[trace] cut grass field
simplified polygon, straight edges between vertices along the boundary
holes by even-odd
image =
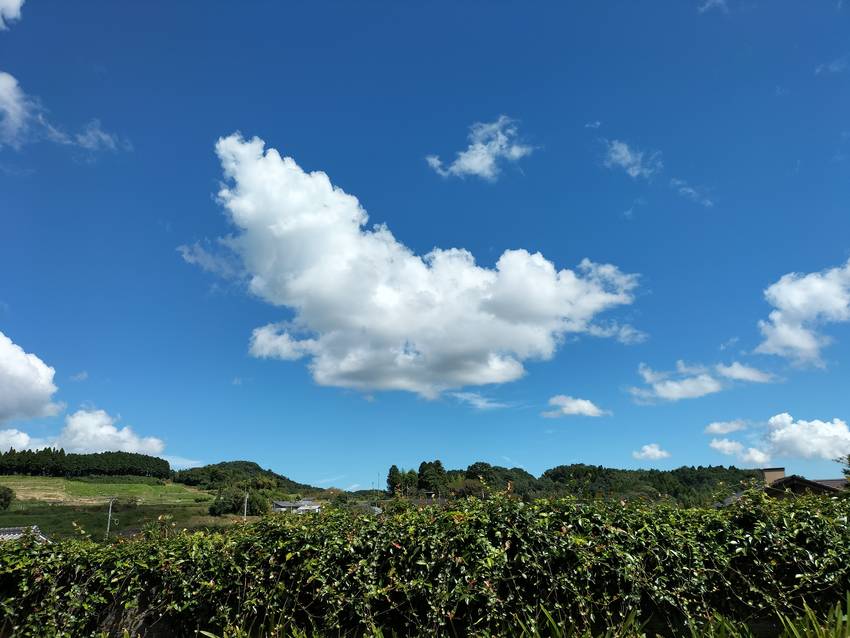
[[[93,483],[56,477],[12,476],[0,476],[0,484],[11,488],[15,493],[17,499],[43,502],[84,505],[105,502],[114,497],[120,499],[136,499],[140,505],[152,504],[157,505],[194,504],[212,499],[212,495],[185,485],[172,483],[157,485],[115,482],[101,482]]]

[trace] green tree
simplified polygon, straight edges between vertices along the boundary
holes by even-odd
[[[387,477],[387,491],[392,495],[394,495],[401,490],[403,481],[401,472],[397,466],[394,463],[390,468]]]
[[[8,509],[15,496],[14,491],[10,488],[6,486],[0,486],[0,510],[4,510]]]
[[[418,475],[416,471],[412,469],[403,474],[402,490],[405,495],[409,495],[416,492],[418,483]]]
[[[446,472],[440,460],[436,460],[432,462],[421,462],[417,478],[417,486],[420,490],[439,494],[445,492],[446,482]]]

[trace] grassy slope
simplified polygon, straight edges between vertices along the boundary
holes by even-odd
[[[239,518],[213,517],[208,516],[208,501],[213,498],[210,494],[188,486],[178,484],[152,485],[125,483],[89,483],[54,477],[0,476],[0,485],[11,487],[17,494],[9,510],[0,511],[0,527],[27,525],[38,525],[47,535],[70,536],[76,533],[72,523],[76,523],[95,538],[101,538],[105,532],[107,517],[107,503],[110,496],[124,500],[137,499],[138,507],[118,507],[113,514],[113,530],[120,534],[131,534],[138,531],[147,523],[156,521],[160,515],[168,515],[178,528],[192,529],[228,525]]]

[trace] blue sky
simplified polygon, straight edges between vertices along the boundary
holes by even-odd
[[[663,468],[700,464],[775,465],[815,478],[839,475],[832,457],[850,452],[847,362],[850,358],[850,29],[850,9],[839,2],[684,1],[526,4],[505,2],[363,3],[128,3],[0,2],[0,408],[0,445],[61,445],[74,450],[133,449],[199,462],[249,458],[302,482],[348,488],[383,483],[389,464],[411,467],[434,457],[455,468],[480,460],[539,472],[564,462]]]

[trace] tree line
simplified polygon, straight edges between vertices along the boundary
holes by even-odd
[[[6,475],[17,474],[39,476],[72,477],[95,475],[129,475],[155,477],[165,479],[170,477],[171,471],[168,461],[157,457],[132,452],[105,452],[85,454],[67,453],[62,449],[46,448],[38,450],[16,450],[12,448],[5,452],[0,452],[0,474]]]
[[[582,498],[595,498],[669,500],[689,506],[710,504],[721,494],[727,495],[739,489],[743,482],[761,479],[759,471],[720,466],[681,467],[673,470],[623,470],[583,464],[561,465],[545,471],[539,478],[520,467],[509,468],[478,462],[469,465],[466,470],[447,470],[439,460],[421,462],[418,470],[399,468],[396,464],[390,467],[387,477],[387,492],[397,496],[481,496],[493,491],[510,491],[522,497],[533,498],[573,495]]]

